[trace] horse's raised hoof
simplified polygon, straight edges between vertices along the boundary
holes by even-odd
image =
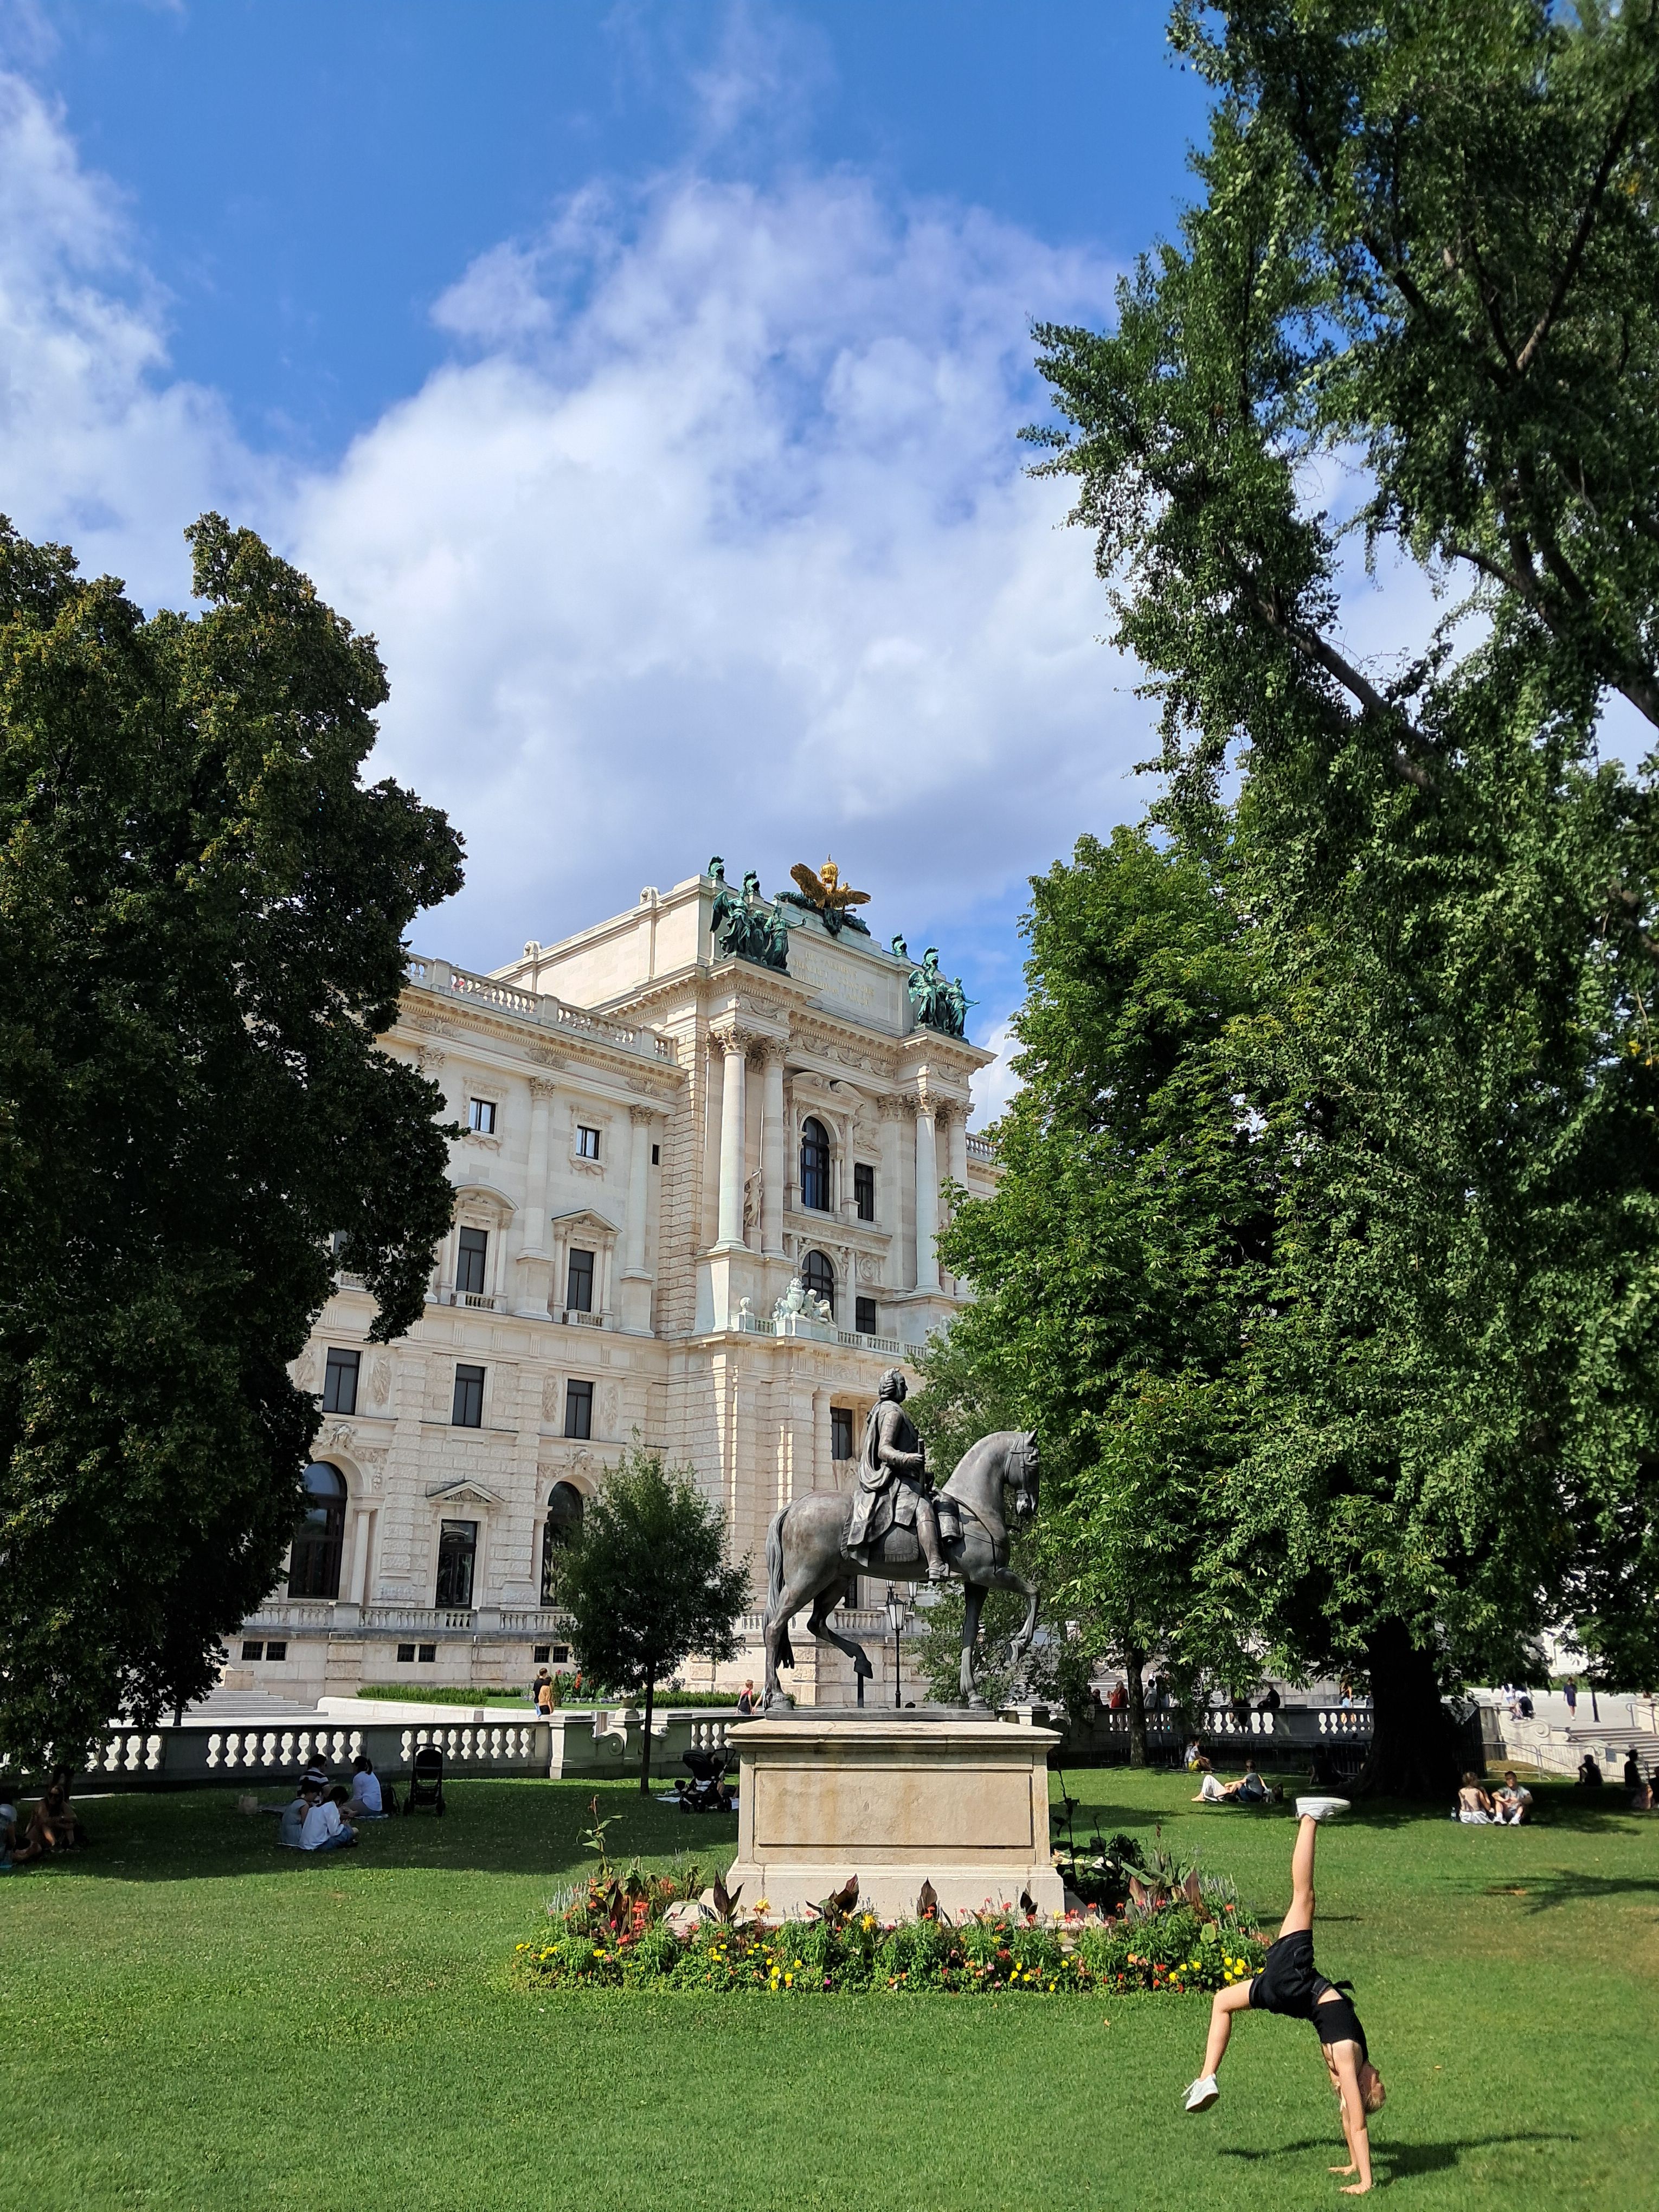
[[[991,1714],[992,1709],[987,1701],[975,1692],[970,1694],[967,1701],[967,1710],[971,1713],[988,1715]]]

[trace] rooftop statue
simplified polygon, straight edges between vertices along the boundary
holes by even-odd
[[[710,859],[708,872],[716,886],[711,916],[711,935],[718,957],[743,958],[780,972],[787,972],[787,942],[790,923],[775,902],[768,902],[761,892],[757,871],[745,872],[740,892],[734,892],[726,879],[723,860],[718,855]]]
[[[925,951],[921,965],[911,970],[906,988],[918,1024],[953,1037],[964,1037],[968,1008],[976,1003],[966,998],[960,978],[946,979],[939,970],[938,948],[929,946]]]
[[[828,857],[820,872],[802,863],[794,865],[790,873],[799,890],[780,893],[781,900],[818,915],[832,935],[838,935],[843,927],[868,936],[868,925],[849,910],[854,907],[869,902],[870,895],[843,884],[836,864]]]

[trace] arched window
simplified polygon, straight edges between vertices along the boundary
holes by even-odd
[[[799,1185],[802,1206],[827,1212],[830,1207],[830,1146],[827,1133],[821,1121],[809,1117],[802,1124]]]
[[[555,1485],[549,1496],[547,1516],[544,1525],[541,1567],[542,1605],[550,1607],[557,1603],[558,1553],[569,1547],[580,1534],[585,1504],[581,1493],[568,1483],[562,1481]]]
[[[305,1469],[306,1509],[292,1546],[288,1593],[291,1598],[338,1598],[348,1486],[337,1468],[325,1462],[313,1462]]]
[[[800,1277],[804,1289],[827,1301],[833,1316],[835,1310],[835,1277],[833,1267],[825,1254],[814,1249],[805,1255],[801,1264]]]

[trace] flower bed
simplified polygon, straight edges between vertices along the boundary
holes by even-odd
[[[1108,1919],[1047,1923],[1006,1911],[986,1911],[952,1922],[936,1913],[894,1924],[858,1910],[837,1912],[831,1899],[814,1919],[770,1922],[761,1902],[752,1917],[705,1917],[684,1935],[664,1916],[695,1892],[696,1869],[683,1881],[632,1875],[625,1881],[592,1882],[585,1893],[550,1911],[555,1924],[544,1940],[519,1944],[514,1962],[534,1986],[681,1989],[784,1995],[928,1990],[951,1993],[1045,1995],[1214,1990],[1246,1977],[1261,1966],[1266,1951],[1260,1932],[1242,1923],[1237,1905],[1172,1900]]]

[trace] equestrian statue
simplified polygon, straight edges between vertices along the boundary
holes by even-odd
[[[788,1626],[794,1615],[810,1605],[809,1632],[850,1656],[860,1682],[873,1672],[861,1645],[830,1628],[829,1615],[853,1594],[859,1573],[884,1574],[894,1579],[961,1580],[965,1589],[960,1691],[971,1710],[989,1710],[975,1686],[974,1659],[985,1594],[993,1588],[1013,1591],[1027,1599],[1026,1616],[1011,1646],[1016,1663],[1024,1660],[1033,1642],[1038,1605],[1037,1589],[1009,1566],[1010,1540],[1003,1509],[1005,1486],[1012,1492],[1016,1517],[1030,1518],[1038,1503],[1039,1454],[1033,1432],[997,1432],[974,1443],[936,1492],[927,1475],[924,1446],[903,1406],[908,1386],[896,1368],[884,1374],[866,1425],[853,1496],[817,1492],[797,1498],[775,1516],[768,1532],[765,1706],[780,1701],[779,1668],[794,1665]]]

